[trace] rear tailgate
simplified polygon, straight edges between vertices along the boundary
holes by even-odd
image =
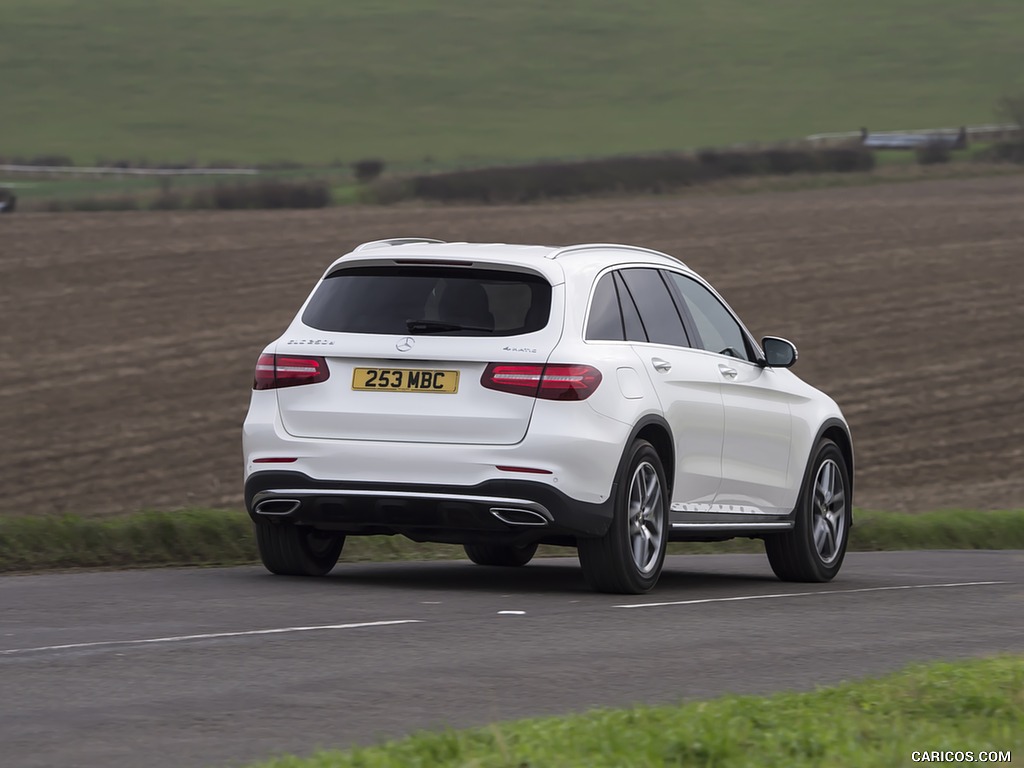
[[[326,354],[329,378],[320,384],[278,390],[278,401],[285,429],[294,436],[316,438],[483,444],[512,444],[524,439],[536,399],[483,388],[480,379],[488,362],[545,362],[556,340],[531,339],[528,353],[505,350],[506,342],[492,339],[415,338],[414,348],[405,356],[395,349],[402,337],[364,337],[335,340],[332,350],[344,345],[347,355]],[[325,346],[302,348],[291,345],[288,352],[324,355]],[[517,349],[528,348],[525,343],[516,345]]]
[[[277,355],[311,355],[325,358],[330,377],[321,383],[278,389],[278,402],[284,427],[293,436],[324,439],[477,444],[513,444],[522,440],[528,430],[535,399],[488,389],[480,381],[488,363],[545,363],[560,338],[562,322],[562,286],[538,285],[538,276],[505,271],[504,276],[480,270],[390,268],[399,279],[390,279],[388,269],[361,270],[346,282],[320,284],[304,311],[277,345]],[[486,296],[474,297],[470,281],[484,284]],[[520,277],[534,283],[530,291],[515,288]],[[444,324],[464,324],[469,330],[445,329]],[[436,282],[424,299],[421,289],[432,280]],[[409,327],[409,320],[423,320],[426,325]],[[453,291],[445,301],[444,290]]]

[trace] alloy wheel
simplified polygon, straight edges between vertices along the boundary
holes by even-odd
[[[846,533],[845,494],[843,477],[834,459],[827,459],[820,465],[813,485],[812,510],[812,532],[815,548],[822,563],[830,564],[839,556]]]
[[[643,574],[649,574],[657,565],[664,538],[664,516],[662,512],[663,497],[657,472],[651,464],[645,461],[637,466],[632,477],[628,498],[628,518],[631,553],[637,569]]]

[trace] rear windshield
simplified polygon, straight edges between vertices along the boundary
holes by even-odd
[[[302,319],[306,326],[332,332],[410,335],[511,336],[533,332],[545,328],[550,314],[551,285],[540,276],[517,272],[460,268],[416,267],[360,267],[336,271],[322,282],[304,311]]]

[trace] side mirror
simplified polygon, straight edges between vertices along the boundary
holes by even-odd
[[[762,346],[765,356],[765,365],[769,367],[778,367],[787,368],[792,366],[798,359],[797,349],[793,343],[783,338],[767,336],[762,339]]]

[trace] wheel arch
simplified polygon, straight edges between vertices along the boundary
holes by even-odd
[[[668,495],[670,499],[674,488],[676,467],[675,456],[675,445],[671,429],[666,420],[658,415],[650,414],[640,419],[634,426],[626,443],[616,476],[621,476],[623,464],[627,459],[630,447],[636,440],[641,439],[645,440],[651,444],[661,460],[666,479]]]
[[[823,439],[829,439],[836,443],[846,462],[850,481],[850,499],[852,504],[855,482],[854,478],[855,474],[854,454],[852,440],[848,426],[841,420],[837,418],[829,418],[823,423],[814,439],[805,467],[805,484],[807,474],[810,470],[810,466],[818,446]]]

